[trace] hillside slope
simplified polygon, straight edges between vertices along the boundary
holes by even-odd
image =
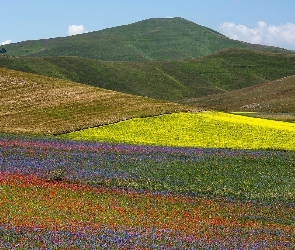
[[[63,80],[31,74],[4,69],[0,69],[0,132],[12,132],[42,134],[56,134],[111,123],[136,117],[142,117],[180,111],[186,109],[182,105],[111,91]]]
[[[14,56],[77,56],[112,61],[133,61],[156,60],[181,59],[196,58],[201,57],[226,48],[245,48],[264,51],[275,52],[287,52],[286,50],[274,47],[255,45],[233,40],[211,29],[204,27],[182,18],[152,18],[131,24],[73,36],[55,38],[30,41],[25,41],[9,45],[5,45],[6,54]]]
[[[287,54],[270,53],[239,49],[231,49],[218,52],[206,57],[190,60],[151,61],[145,62],[108,62],[77,57],[29,57],[11,58],[0,55],[0,68],[6,68],[65,79],[107,89],[143,96],[166,100],[183,102],[191,99],[214,94],[223,93],[271,81],[276,79],[295,74],[295,55]]]
[[[229,92],[221,94],[214,95],[196,99],[191,102],[197,105],[201,105],[208,108],[226,111],[256,112],[287,113],[295,111],[295,76],[285,77],[284,78],[258,85]]]

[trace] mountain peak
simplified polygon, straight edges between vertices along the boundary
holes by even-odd
[[[274,51],[283,51],[282,49],[258,45],[253,45],[230,39],[214,30],[200,25],[180,17],[173,18],[151,18],[133,23],[128,25],[124,25],[93,32],[85,33],[80,35],[33,41],[27,41],[15,44],[10,44],[5,47],[8,55],[19,56],[77,56],[112,61],[133,61],[156,60],[170,60],[194,58],[205,56],[217,51],[229,48],[246,48],[255,50]]]

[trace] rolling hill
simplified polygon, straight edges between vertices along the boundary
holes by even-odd
[[[102,89],[68,81],[5,69],[0,69],[0,132],[7,132],[37,134],[56,134],[80,129],[90,127],[117,122],[135,117],[143,117],[181,111],[187,108],[183,105],[141,97],[131,95]]]
[[[201,105],[207,108],[226,111],[257,112],[286,113],[294,112],[295,108],[295,75],[286,77],[273,81],[225,93],[195,99],[190,103],[194,103],[197,105]]]
[[[229,49],[214,53],[208,56],[196,59],[186,60],[172,60],[156,61],[134,62],[109,62],[78,57],[21,57],[17,58],[0,56],[0,68],[7,68],[42,75],[65,79],[98,87],[141,96],[146,96],[158,99],[180,102],[188,102],[192,99],[214,94],[218,94],[257,85],[291,75],[295,74],[295,54],[286,54],[262,52],[242,49]]]
[[[229,48],[244,48],[272,52],[290,52],[281,48],[250,44],[233,40],[211,29],[204,27],[182,18],[152,18],[131,24],[111,28],[79,35],[30,41],[25,41],[13,44],[5,45],[6,54],[13,56],[76,56],[111,61],[134,61],[184,59],[196,58],[208,55],[217,51]]]

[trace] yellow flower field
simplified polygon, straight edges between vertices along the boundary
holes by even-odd
[[[60,137],[78,140],[90,140],[112,142],[118,142],[132,144],[144,144],[166,146],[175,146],[194,147],[217,148],[257,149],[272,149],[295,150],[295,124],[285,122],[269,120],[219,112],[201,112],[199,113],[182,113],[168,114],[155,117],[142,118],[138,118],[113,124],[71,133],[63,135]]]

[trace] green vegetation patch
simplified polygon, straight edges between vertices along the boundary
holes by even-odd
[[[73,36],[62,37],[32,41],[27,41],[5,45],[6,53],[11,56],[77,56],[109,61],[136,61],[177,59],[194,58],[201,57],[222,49],[231,48],[248,48],[253,50],[257,50],[275,52],[288,52],[287,50],[274,47],[258,45],[254,45],[231,39],[211,29],[196,24],[182,18],[153,18],[131,24]]]
[[[207,97],[196,98],[190,102],[196,105],[201,105],[209,109],[220,110],[230,112],[228,111],[251,112],[255,112],[260,116],[276,120],[295,121],[294,115],[295,105],[295,77],[293,74],[292,76],[284,77],[273,81],[269,81],[264,83],[220,94],[205,96]]]
[[[242,106],[255,103],[260,104],[259,108],[271,109],[277,112],[286,112],[294,107],[294,92],[290,86],[295,86],[292,82],[274,82],[270,85],[266,85],[256,89],[232,93],[231,91],[253,86],[295,74],[295,55],[257,52],[243,49],[232,49],[216,53],[206,57],[192,60],[178,60],[135,62],[118,62],[102,61],[78,57],[30,57],[10,58],[3,55],[0,59],[0,67],[64,79],[106,89],[137,95],[166,100],[189,103],[225,111],[246,111]],[[277,109],[278,104],[274,102],[273,97],[280,98],[279,103],[289,104]],[[228,93],[224,98],[224,95],[198,99],[198,98],[214,94],[223,94]],[[256,109],[252,110],[247,109],[247,111],[260,111]]]
[[[226,148],[249,149],[272,149],[295,150],[295,124],[243,116],[218,112],[201,112],[199,113],[183,113],[163,115],[141,119],[139,118],[104,126],[71,133],[60,136],[66,138],[80,140],[89,140],[115,142],[134,144],[145,144],[167,146],[202,147],[207,148]]]

